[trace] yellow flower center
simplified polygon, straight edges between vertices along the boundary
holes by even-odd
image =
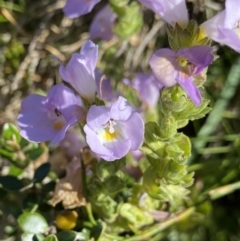
[[[186,67],[188,64],[188,60],[185,58],[181,56],[178,57],[178,62],[181,67]]]
[[[59,121],[61,122],[54,122],[53,125],[54,130],[56,130],[57,131],[62,129],[62,127],[66,124],[62,121],[63,122]]]
[[[178,63],[180,68],[180,71],[186,75],[186,78],[193,74],[194,74],[196,67],[190,62],[185,58],[181,56],[179,56],[177,60]]]
[[[116,131],[115,127],[117,124],[114,120],[110,119],[99,131],[100,139],[101,137],[102,142],[111,142],[115,140],[119,135],[119,133],[120,132]]]
[[[101,136],[103,140],[108,141],[106,142],[110,142],[114,140],[118,135],[118,133],[116,131],[112,133],[111,134],[108,130],[104,130]]]

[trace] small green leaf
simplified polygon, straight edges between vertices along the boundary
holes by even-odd
[[[77,235],[77,233],[73,231],[61,231],[61,232],[57,234],[57,237],[59,241],[75,241],[75,239]]]
[[[32,241],[44,241],[44,236],[41,234],[35,234],[32,239]]]
[[[33,238],[34,234],[32,233],[23,233],[21,236],[21,240],[24,241],[33,241]]]
[[[48,225],[44,217],[41,215],[37,213],[24,213],[18,218],[18,222],[23,231],[29,233],[37,234],[46,232]]]
[[[2,184],[3,188],[4,188],[10,191],[17,191],[22,188],[23,188],[23,185],[21,181],[14,176],[10,176],[11,175],[7,176],[0,176],[0,184]]]
[[[58,241],[57,237],[56,236],[52,234],[53,235],[49,235],[46,239],[45,237],[44,241]]]
[[[46,163],[42,164],[40,167],[39,166],[36,170],[34,174],[34,181],[36,182],[40,182],[46,177],[50,170],[51,165],[49,164],[51,163]]]
[[[19,131],[16,126],[11,123],[5,123],[3,127],[3,131],[2,135],[5,140],[14,140],[12,141],[16,140],[17,143],[19,143],[21,139],[21,137]]]

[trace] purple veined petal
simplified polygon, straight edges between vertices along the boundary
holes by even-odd
[[[218,34],[217,26],[224,26],[224,24],[226,16],[226,11],[224,10],[222,11],[214,16],[214,17],[208,20],[199,26],[202,32],[203,36],[206,36],[216,41]]]
[[[125,123],[123,121],[122,125],[124,125],[125,132],[127,136],[131,142],[131,146],[130,151],[137,151],[141,146],[143,142],[144,134],[144,122],[142,118],[139,113],[135,112],[134,111]]]
[[[165,21],[172,25],[173,25],[177,22],[181,25],[186,25],[189,21],[188,17],[188,13],[185,0],[140,0],[138,1],[152,10],[157,14],[162,17]]]
[[[108,156],[113,156],[112,151],[111,151],[104,146],[102,144],[95,131],[90,128],[89,127],[87,123],[84,127],[84,131],[86,134],[86,141],[92,151],[98,155],[106,160]]]
[[[112,156],[105,156],[105,158],[104,159],[108,161],[113,161],[117,159],[119,159],[123,157],[129,152],[131,146],[131,142],[130,140],[120,139],[122,138],[117,138],[115,141],[105,144],[110,151],[112,151]]]
[[[156,51],[152,56],[149,62],[150,66],[157,81],[162,85],[167,87],[172,86],[176,83],[175,79],[177,74],[176,67],[176,63],[177,57],[176,53],[169,49],[165,48]]]
[[[201,94],[199,90],[194,83],[192,79],[192,77],[185,77],[187,76],[183,73],[179,72],[179,74],[176,80],[186,93],[196,106],[200,106],[201,105],[201,101],[202,99]]]
[[[90,35],[90,39],[94,39],[98,38],[108,41],[112,39],[114,35],[112,29],[114,23],[117,17],[117,15],[113,12],[109,6],[110,5],[107,5],[99,11],[95,16],[90,26],[90,31],[89,29]]]
[[[88,67],[90,73],[93,73],[96,67],[96,66],[98,59],[98,46],[94,44],[91,40],[89,40],[85,42],[81,49],[80,54],[84,56],[86,60],[86,63]]]
[[[185,58],[192,64],[196,66],[196,70],[191,74],[195,75],[199,73],[206,67],[210,64],[211,64],[214,58],[213,54],[212,53],[212,48],[209,46],[193,46],[193,47],[181,49],[177,52],[178,56],[184,57]]]
[[[66,132],[70,126],[72,126],[77,123],[77,119],[78,118],[74,117],[68,121],[52,140],[50,144],[50,146],[54,146],[61,142],[64,139]]]
[[[94,100],[95,99],[96,85],[95,79],[94,76],[94,72],[90,72],[86,64],[86,60],[84,56],[80,54],[73,54],[71,59],[69,62],[66,67],[65,67],[61,65],[59,70],[60,72],[61,77],[67,82],[72,85],[72,86],[81,96],[82,97],[90,101],[90,102]]]
[[[226,14],[225,21],[223,27],[221,24],[220,27],[222,27],[232,29],[233,29],[238,21],[240,21],[240,4],[239,0],[226,0],[225,4]]]
[[[110,117],[109,108],[104,106],[100,106],[92,105],[89,110],[87,116],[87,121],[88,125],[91,129],[95,131],[96,130],[100,127],[106,124],[110,119]]]
[[[115,120],[119,120],[123,121],[127,120],[130,116],[132,112],[132,108],[129,103],[126,99],[120,96],[116,102],[112,104],[111,108],[110,109],[110,117]]]
[[[235,31],[230,29],[226,29],[219,27],[218,29],[219,33],[218,40],[219,43],[224,44],[235,50],[236,52],[240,53],[240,37]]]
[[[100,0],[67,0],[66,4],[63,9],[63,12],[70,18],[76,18],[82,15],[89,13],[98,2],[100,2]]]

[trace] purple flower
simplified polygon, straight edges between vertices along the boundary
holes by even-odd
[[[23,100],[21,107],[21,111],[18,117],[18,124],[21,130],[20,133],[23,137],[30,141],[37,142],[51,141],[52,146],[57,144],[63,139],[68,128],[73,125],[77,123],[83,117],[80,115],[84,114],[84,110],[78,105],[80,104],[79,100],[70,89],[62,84],[52,86],[47,96],[43,96],[35,94],[30,95]]]
[[[201,94],[200,92],[194,83],[192,77],[198,74],[203,70],[213,61],[212,48],[208,46],[192,46],[194,47],[179,49],[176,53],[170,49],[165,48],[157,50],[153,55],[150,60],[150,65],[157,80],[161,84],[164,86],[171,86],[177,83],[181,86],[190,98],[191,98],[195,105],[201,105]]]
[[[139,95],[143,103],[145,103],[148,107],[153,108],[156,106],[159,96],[159,91],[163,86],[158,82],[156,80],[153,74],[151,73],[138,73],[132,83],[130,80],[124,79],[124,83],[131,86],[136,89],[139,93]]]
[[[240,4],[239,0],[227,0],[225,4],[225,10],[222,11],[212,18],[201,25],[200,28],[202,32],[203,36],[206,35],[210,38],[217,42],[227,45],[235,50],[235,51],[240,52]]]
[[[98,46],[93,43],[93,42],[89,40],[83,45],[81,50],[79,54],[77,53],[73,54],[70,60],[66,66],[61,65],[59,71],[62,79],[71,84],[74,89],[85,99],[91,102],[95,99],[96,88],[95,75],[94,73],[98,57]]]
[[[67,0],[66,4],[63,9],[64,14],[65,14],[70,18],[76,18],[82,15],[89,13],[98,2],[100,2],[100,0]]]
[[[174,26],[176,22],[181,25],[187,25],[188,21],[189,21],[188,16],[188,11],[187,9],[185,0],[139,0],[140,4],[141,3],[152,10],[157,14],[162,17],[165,21]]]
[[[100,38],[106,41],[108,41],[112,39],[114,35],[112,31],[112,28],[117,16],[111,9],[107,4],[106,6],[99,11],[94,18],[90,26],[90,39]]]
[[[123,157],[130,151],[134,151],[139,149],[142,144],[144,135],[144,122],[139,113],[133,111],[129,103],[123,97],[119,97],[117,101],[113,103],[111,107],[99,106],[94,105],[90,107],[89,111],[87,115],[87,124],[83,127],[86,134],[86,140],[92,151],[102,158],[108,161],[113,161],[119,159]]]
[[[97,88],[98,97],[103,100],[108,102],[112,102],[112,101],[117,99],[119,97],[119,93],[113,91],[113,87],[112,87],[110,79],[105,77],[102,71],[98,69],[96,69],[95,72],[95,76],[96,80]]]

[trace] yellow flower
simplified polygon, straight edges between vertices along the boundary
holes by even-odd
[[[56,224],[59,229],[65,230],[69,230],[73,229],[76,225],[78,216],[77,212],[73,211],[65,211],[65,212],[58,214],[56,218]]]

